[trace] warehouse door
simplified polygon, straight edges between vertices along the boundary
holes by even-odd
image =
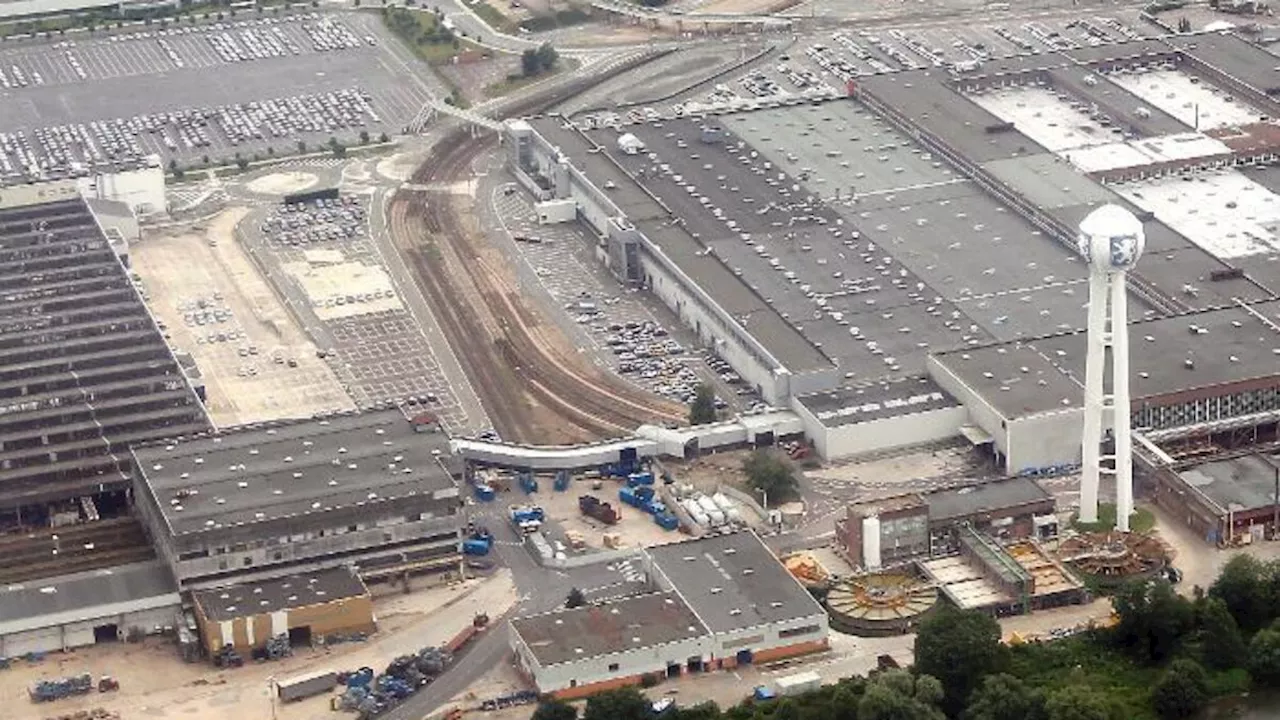
[[[93,633],[94,643],[101,643],[118,641],[119,637],[118,625],[114,623],[102,625],[93,627]]]
[[[680,663],[668,663],[666,669],[666,675],[668,679],[674,678],[678,678],[681,674],[682,669]]]
[[[303,647],[310,646],[312,642],[311,630],[310,626],[301,626],[290,628],[288,632],[290,647]]]
[[[753,655],[751,650],[742,650],[736,653],[736,660],[738,665],[748,665],[752,663]]]

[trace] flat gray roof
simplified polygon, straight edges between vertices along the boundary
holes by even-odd
[[[1186,483],[1202,492],[1224,511],[1242,511],[1271,506],[1275,501],[1274,491],[1275,469],[1273,463],[1280,461],[1276,455],[1253,454],[1202,464],[1180,471],[1178,476]]]
[[[958,152],[970,160],[980,163],[1042,152],[1041,146],[1014,128],[990,133],[989,128],[1006,127],[1005,122],[952,88],[950,74],[941,68],[882,74],[859,78],[858,85],[862,92],[871,94],[927,130],[942,138]],[[1046,57],[1045,68],[1060,63],[1052,55]]]
[[[173,533],[182,534],[328,511],[347,506],[370,506],[454,488],[448,437],[442,432],[417,433],[399,408],[331,416],[326,418],[229,431],[180,442],[145,446],[134,451],[138,467]]]
[[[209,590],[194,591],[192,595],[194,603],[198,605],[206,618],[214,622],[327,603],[332,601],[366,595],[368,591],[364,583],[353,570],[340,567],[308,574],[291,576]]]
[[[1061,51],[1065,55],[1079,62],[1089,64],[1128,59],[1150,55],[1169,54],[1172,50],[1169,44],[1160,39],[1140,39],[1125,42],[1104,44],[1095,46],[1081,46],[1077,48]]]
[[[1118,199],[1115,193],[1080,172],[1066,160],[1053,153],[1043,152],[1037,154],[988,162],[981,165],[993,176],[1015,190],[1029,201],[1044,209],[1078,205],[1098,206]]]
[[[900,380],[860,385],[799,397],[799,401],[826,427],[834,427],[865,422],[891,417],[959,406],[959,402],[926,377],[914,377]]]
[[[1140,137],[1155,137],[1190,132],[1192,129],[1162,110],[1147,103],[1104,76],[1100,76],[1090,67],[1072,65],[1049,70],[1047,74],[1056,89],[1067,92],[1078,99],[1092,104],[1109,117],[1116,126],[1131,129]],[[1139,108],[1144,108],[1145,115],[1136,114]],[[1091,83],[1085,78],[1092,78]]]
[[[1280,91],[1280,74],[1276,70],[1277,65],[1276,56],[1234,34],[1213,32],[1194,35],[1169,37],[1166,41],[1171,45],[1184,49],[1202,61],[1264,93]]]
[[[177,586],[167,566],[157,560],[0,587],[0,636],[31,629],[93,619],[108,614],[121,614],[121,605],[136,604],[140,607],[160,607],[170,604],[176,607],[180,602]]]
[[[541,666],[547,666],[576,661],[585,661],[612,654],[644,649],[697,638],[709,634],[706,626],[677,593],[663,592],[626,598],[606,603],[518,618],[511,621],[512,627]]]
[[[1278,375],[1277,356],[1280,351],[1280,334],[1273,328],[1280,323],[1280,299],[1251,304],[1248,308],[1230,307],[1130,323],[1131,395],[1135,401]],[[984,397],[1005,419],[1081,405],[1087,337],[1082,331],[937,354],[934,359]]]
[[[784,567],[753,531],[740,531],[732,534],[711,536],[649,548],[655,567],[664,574],[697,615],[713,633],[722,633],[821,615],[825,611]]]
[[[944,490],[923,495],[928,508],[930,521],[954,520],[1039,502],[1053,502],[1053,496],[1029,478],[1009,478],[966,487]]]
[[[645,236],[688,276],[692,278],[728,313],[735,318],[785,367],[795,373],[830,368],[831,360],[726,266],[719,258],[705,252],[711,236],[695,238],[685,223],[698,215],[673,206],[674,217],[649,195],[635,175],[641,167],[648,167],[644,156],[628,156],[616,151],[617,132],[602,130],[590,137],[576,130],[564,127],[562,118],[545,117],[529,120],[551,145],[558,147],[589,180],[606,194]],[[609,183],[614,184],[611,190],[602,190]],[[673,222],[677,217],[683,221],[680,225]],[[588,152],[595,147],[602,148],[597,152]]]

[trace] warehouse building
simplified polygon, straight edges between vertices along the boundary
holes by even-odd
[[[845,517],[835,520],[835,533],[838,550],[854,567],[870,571],[896,566],[924,558],[952,555],[962,550],[961,538],[972,530],[1004,542],[1022,539],[1048,539],[1058,535],[1054,498],[1031,478],[1008,478],[985,483],[921,494],[912,493],[847,506]]]
[[[752,531],[744,531],[647,548],[640,556],[648,581],[644,594],[595,605],[516,619],[512,622],[511,642],[517,666],[540,691],[566,698],[583,697],[599,691],[643,682],[645,677],[664,678],[776,660],[825,650],[828,646],[827,614]]]
[[[345,413],[304,421],[269,423],[134,449],[136,505],[162,558],[169,564],[182,588],[211,587],[353,565],[366,580],[416,573],[446,573],[460,568],[459,537],[463,521],[457,480],[462,470],[449,451],[449,440],[442,431],[423,432],[397,407],[360,413]]]
[[[1153,440],[1161,441],[1213,426],[1248,427],[1273,423],[1280,414],[1280,375],[1274,352],[1280,301],[1269,300],[1131,323],[1131,388],[1133,425]],[[1083,331],[937,353],[930,358],[931,376],[967,407],[971,423],[983,433],[974,442],[989,445],[999,464],[1013,472],[1038,472],[1049,468],[1078,465],[1083,421],[1083,384],[1087,337]]]
[[[962,436],[1012,474],[1058,473],[1079,463],[1084,267],[1075,248],[1077,223],[1093,209],[1108,202],[1133,209],[1144,222],[1148,253],[1128,278],[1136,336],[1149,335],[1150,368],[1138,377],[1149,393],[1136,399],[1135,424],[1162,430],[1246,413],[1280,411],[1263,387],[1256,352],[1236,353],[1202,330],[1218,320],[1244,323],[1252,334],[1275,295],[1277,234],[1269,220],[1280,175],[1265,167],[1280,152],[1274,72],[1265,52],[1234,36],[1213,34],[1112,44],[992,60],[966,70],[928,68],[859,78],[846,99],[767,99],[642,122],[603,112],[574,118],[540,117],[508,123],[508,166],[538,198],[575,202],[579,220],[598,237],[599,256],[620,281],[653,292],[773,406],[795,413],[821,456],[837,458]],[[1184,197],[1187,177],[1208,197],[1226,198],[1215,219]],[[797,133],[807,135],[806,143],[778,142]]]
[[[686,672],[699,672],[710,655],[709,635],[705,626],[678,594],[657,592],[610,602],[514,619],[511,624],[512,644],[517,666],[541,692],[567,699],[586,696],[610,689],[641,684],[645,677],[674,677]]]
[[[68,650],[100,643],[121,641],[142,635],[157,633],[178,626],[181,603],[176,584],[164,562],[153,561],[91,571],[0,587],[0,657],[16,658],[27,654]]]
[[[228,644],[243,652],[263,648],[271,638],[286,636],[291,647],[307,646],[331,636],[373,632],[376,628],[372,599],[366,585],[354,571],[346,568],[335,568],[305,575],[295,575],[192,593],[195,615],[204,649],[213,654]]]

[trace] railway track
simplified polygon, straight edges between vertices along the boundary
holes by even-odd
[[[518,442],[544,442],[550,431],[532,420],[532,407],[519,396],[525,395],[591,439],[627,434],[643,422],[683,422],[684,408],[582,365],[581,359],[557,348],[554,332],[523,304],[519,287],[484,260],[483,246],[474,244],[447,192],[397,194],[390,207],[392,233],[398,247],[409,259],[428,300],[440,318],[442,329],[461,356],[500,434]],[[445,139],[417,171],[412,181],[420,186],[443,187],[470,176],[474,159],[493,146],[491,137],[474,138],[461,129]],[[532,99],[508,108],[508,115],[528,114],[581,91],[582,82],[554,98]],[[419,239],[430,237],[439,245],[440,258],[428,257]]]
[[[25,533],[0,536],[0,585],[14,584],[53,576],[93,570],[121,564],[144,561],[154,558],[154,553],[138,520],[133,518],[117,518],[55,528],[45,528]]]
[[[428,195],[423,210],[424,227],[428,233],[448,244],[449,250],[459,261],[461,272],[477,290],[483,304],[497,321],[498,359],[507,368],[518,368],[528,392],[543,405],[570,423],[596,437],[625,434],[644,422],[668,422],[681,420],[683,414],[678,406],[575,368],[577,358],[566,358],[550,349],[556,344],[545,335],[542,323],[530,322],[520,303],[519,290],[504,280],[501,273],[487,264],[463,229],[448,198]],[[429,174],[419,181],[427,184],[446,183],[470,173],[471,162],[490,146],[485,141],[468,139],[447,146],[445,153],[428,161]]]

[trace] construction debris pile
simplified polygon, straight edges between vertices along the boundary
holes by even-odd
[[[272,637],[268,640],[264,648],[255,650],[253,654],[255,660],[277,660],[292,655],[292,648],[287,634],[281,634]]]
[[[337,709],[356,712],[361,720],[377,717],[410,696],[442,674],[452,661],[452,654],[442,648],[430,646],[422,649],[416,654],[400,656],[391,661],[384,673],[376,676],[371,668],[366,667],[354,672],[340,674],[339,681],[346,685],[346,691],[334,702]]]

